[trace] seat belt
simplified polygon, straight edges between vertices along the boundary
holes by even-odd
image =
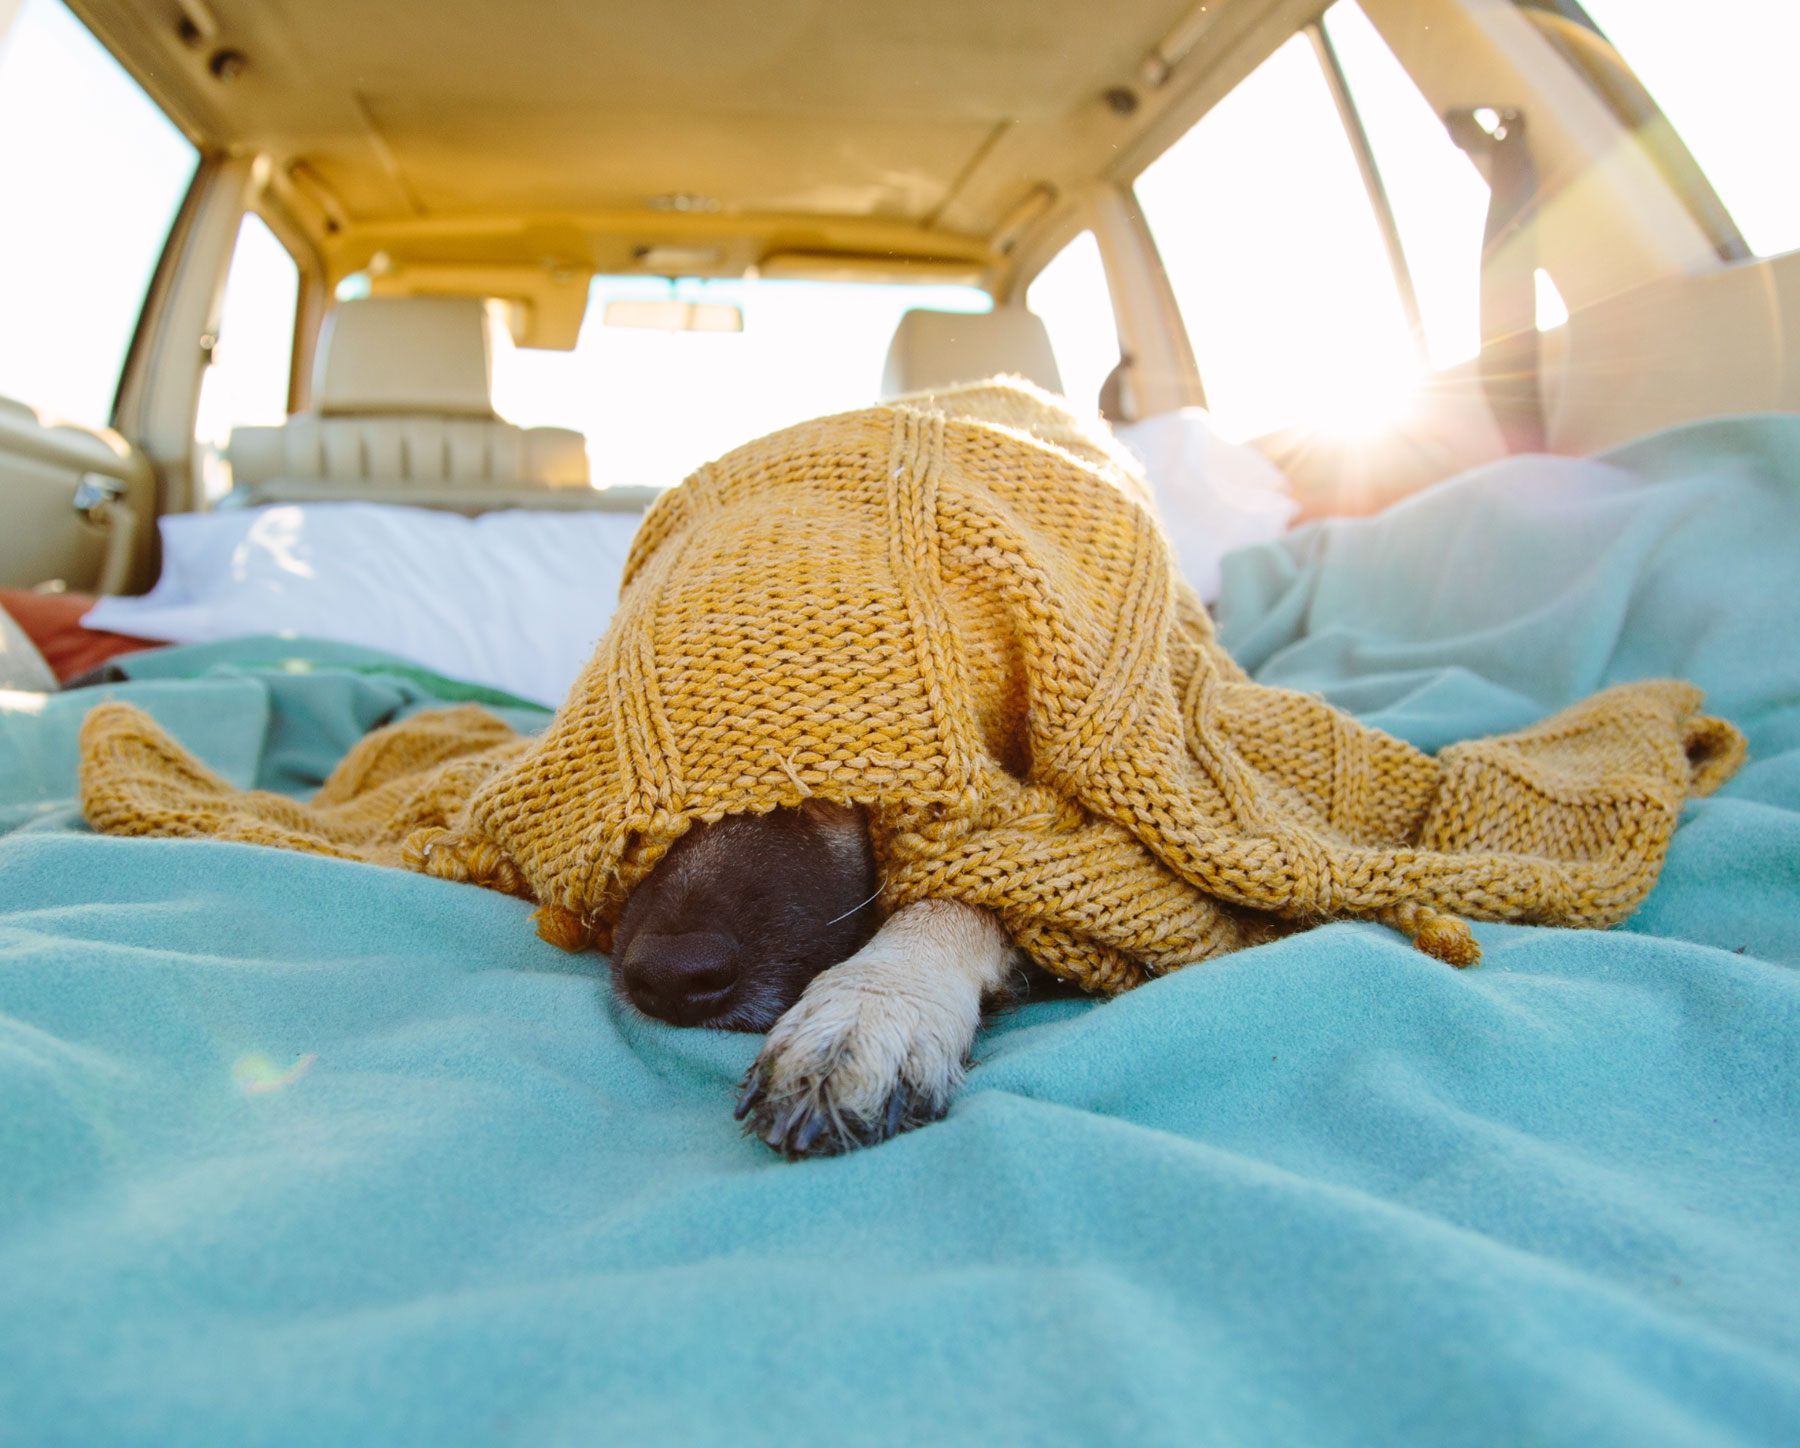
[[[1480,300],[1481,348],[1479,370],[1485,397],[1511,453],[1542,451],[1546,444],[1541,395],[1540,337],[1536,324],[1536,242],[1534,229],[1537,182],[1535,166],[1527,143],[1525,117],[1515,109],[1484,108],[1497,118],[1491,130],[1477,121],[1475,107],[1448,111],[1443,119],[1454,142],[1471,157],[1488,181],[1491,195],[1484,229]]]

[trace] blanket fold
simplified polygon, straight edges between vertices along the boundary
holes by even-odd
[[[82,733],[82,806],[96,828],[122,833],[204,835],[336,854],[480,883],[536,900],[540,932],[562,946],[606,946],[627,894],[692,823],[823,797],[867,809],[890,910],[923,898],[956,898],[993,909],[1017,942],[1049,970],[1102,993],[1326,918],[1377,918],[1455,965],[1479,955],[1458,916],[1596,927],[1622,921],[1652,887],[1685,799],[1715,789],[1744,758],[1742,735],[1700,712],[1701,692],[1675,680],[1620,685],[1513,735],[1455,745],[1434,759],[1309,696],[1252,683],[1218,645],[1205,610],[1178,577],[1138,479],[1110,439],[1029,386],[1002,381],[820,420],[754,442],[705,467],[653,506],[633,546],[614,623],[544,735],[522,740],[477,708],[416,717],[364,738],[310,804],[229,789],[125,704],[97,707]]]

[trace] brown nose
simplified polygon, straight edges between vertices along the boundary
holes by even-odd
[[[632,1003],[648,1015],[679,1025],[693,1025],[719,1013],[738,978],[738,942],[730,936],[703,931],[660,935],[641,934],[632,939],[620,963],[626,992]]]

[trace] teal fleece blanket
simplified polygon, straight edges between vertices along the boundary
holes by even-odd
[[[1749,734],[1752,762],[1718,797],[1691,805],[1650,901],[1619,931],[1579,932],[1477,925],[1485,962],[1459,974],[1374,926],[1334,925],[1170,976],[1112,1003],[1044,998],[994,1020],[947,1120],[849,1158],[789,1165],[738,1133],[729,1110],[757,1038],[665,1028],[618,1006],[598,956],[568,957],[534,938],[522,902],[425,877],[229,844],[95,838],[72,815],[74,730],[94,695],[0,697],[0,1288],[0,1442],[26,1444],[1791,1444],[1800,1440],[1800,445],[1800,418],[1757,418],[1696,425],[1591,461],[1519,458],[1452,481],[1373,520],[1319,524],[1228,561],[1224,639],[1261,680],[1317,691],[1423,747],[1519,726],[1608,682],[1687,675]],[[138,702],[231,779],[304,793],[363,730],[439,699],[443,684],[365,653],[269,641],[232,650],[146,654],[114,694]]]

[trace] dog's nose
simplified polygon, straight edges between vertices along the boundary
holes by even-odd
[[[716,1014],[738,980],[738,944],[731,936],[703,931],[675,934],[635,936],[620,961],[626,992],[633,1004],[647,1014],[680,1025],[694,1024]]]

